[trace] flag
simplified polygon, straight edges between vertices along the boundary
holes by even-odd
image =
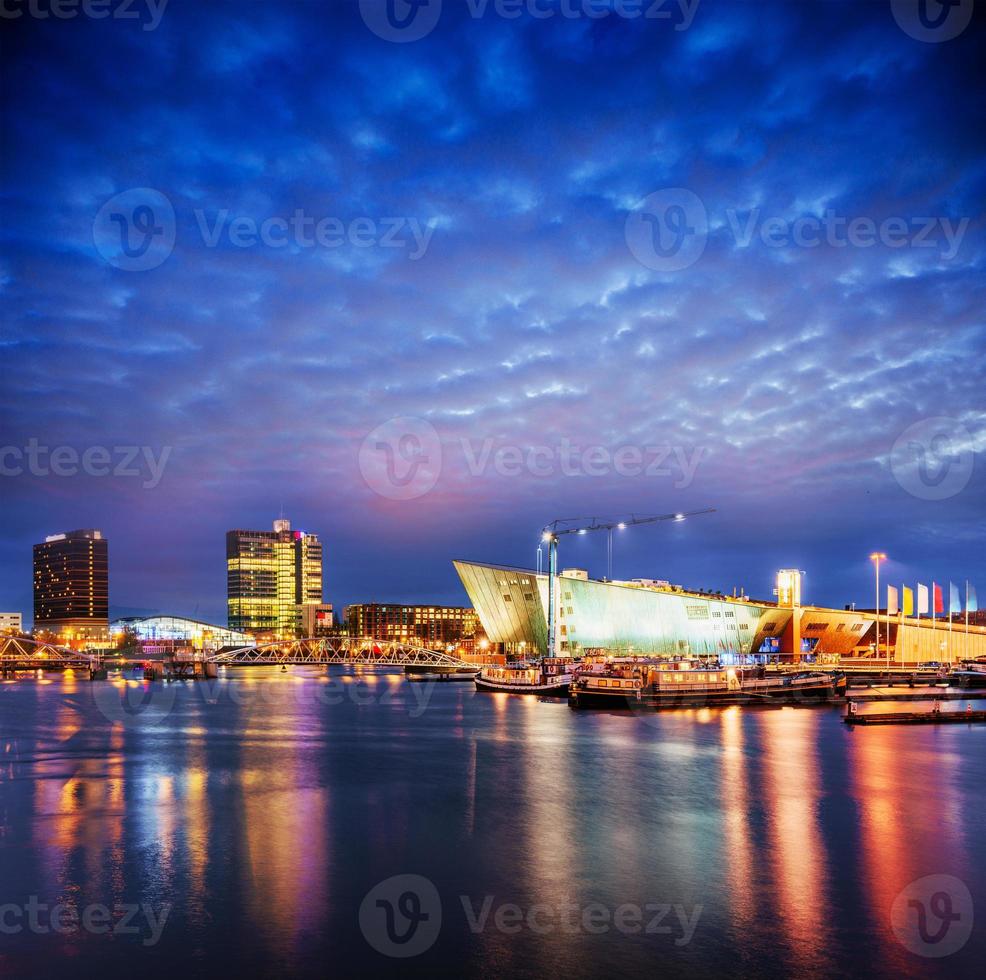
[[[904,616],[912,616],[914,612],[914,594],[913,590],[903,585],[903,612]]]
[[[975,587],[971,585],[967,582],[966,612],[973,612],[978,611],[977,596]]]
[[[944,612],[942,589],[940,585],[933,582],[932,589],[933,587],[934,611],[935,614],[940,614]]]
[[[958,587],[954,583],[950,582],[949,585],[949,592],[950,596],[949,601],[949,612],[950,614],[962,612],[961,600]]]
[[[891,616],[899,614],[899,594],[897,588],[887,585],[887,615]]]
[[[929,613],[929,599],[927,586],[919,583],[917,587],[917,594],[918,600],[917,611],[918,615]]]

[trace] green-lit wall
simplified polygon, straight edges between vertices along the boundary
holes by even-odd
[[[559,577],[559,631],[563,654],[602,648],[609,652],[697,655],[730,652],[745,654],[760,646],[762,625],[767,608],[753,603],[686,595]],[[547,576],[510,568],[458,561],[454,564],[491,641],[525,645],[541,653],[547,652]],[[768,614],[777,620],[775,609]]]

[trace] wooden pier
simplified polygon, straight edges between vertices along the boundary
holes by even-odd
[[[986,710],[942,711],[937,706],[930,711],[918,712],[907,711],[901,712],[880,712],[860,713],[850,710],[844,718],[845,723],[851,725],[923,724],[958,724],[986,722]]]

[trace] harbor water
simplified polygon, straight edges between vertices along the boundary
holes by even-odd
[[[572,711],[565,702],[477,692],[470,683],[407,683],[398,671],[357,674],[296,667],[229,670],[214,681],[161,683],[136,679],[95,682],[71,673],[5,679],[0,690],[0,975],[39,976],[57,954],[59,975],[146,980],[227,976],[360,976],[696,977],[973,976],[986,960],[986,726],[849,727],[839,707],[690,709],[661,712]]]

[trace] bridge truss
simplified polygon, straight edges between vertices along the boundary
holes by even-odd
[[[95,659],[84,653],[42,641],[20,636],[0,636],[0,668],[17,670],[76,667],[91,667]]]
[[[432,650],[402,643],[382,641],[366,638],[333,637],[329,638],[307,638],[227,651],[207,657],[208,661],[220,665],[286,665],[290,664],[325,665],[423,667],[438,669],[454,669],[471,666],[465,662],[443,651]]]

